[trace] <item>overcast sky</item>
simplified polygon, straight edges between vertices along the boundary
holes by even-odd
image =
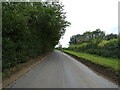
[[[92,31],[98,29],[98,28],[104,31],[105,31],[106,34],[108,34],[112,33],[117,34],[118,32],[118,1],[120,1],[120,0],[62,0],[63,5],[65,5],[64,10],[66,13],[67,11],[66,17],[67,15],[66,21],[67,19],[70,23],[71,21],[71,26],[67,27],[66,29],[65,36],[64,34],[63,39],[60,39],[60,43],[61,43],[63,47],[67,47],[69,43],[70,38],[72,35],[81,34],[82,34],[87,31]]]

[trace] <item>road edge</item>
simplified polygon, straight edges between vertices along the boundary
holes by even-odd
[[[41,56],[35,59],[33,59],[26,63],[22,63],[25,65],[22,65],[26,67],[21,67],[20,70],[17,71],[11,74],[9,77],[2,80],[2,88],[5,88],[6,87],[21,77],[32,69],[37,65],[46,59],[51,53],[50,51],[49,53],[41,55]]]
[[[111,69],[98,64],[96,64],[90,61],[85,59],[72,54],[62,51],[60,51],[67,54],[68,55],[69,55],[74,58],[78,61],[87,66],[97,74],[104,77],[109,80],[115,84],[119,86],[120,85],[119,78],[119,73],[116,72],[112,70]],[[111,73],[112,73],[112,74],[111,75]]]

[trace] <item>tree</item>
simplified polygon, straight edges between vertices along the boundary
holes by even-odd
[[[70,45],[80,44],[88,42],[95,41],[99,43],[99,42],[105,38],[105,33],[99,29],[95,29],[97,30],[90,32],[91,31],[87,31],[81,35],[80,34],[74,35],[70,38],[70,43],[69,41]]]
[[[105,38],[106,40],[110,40],[116,38],[118,38],[118,35],[116,34],[111,33],[111,34],[106,35]]]
[[[55,46],[58,42],[62,35],[64,35],[66,29],[65,28],[71,24],[67,21],[64,19],[66,18],[65,13],[63,10],[63,5],[59,3],[55,3],[37,2],[3,2],[2,5],[2,13],[3,33],[2,31],[3,38],[3,42],[2,40],[3,46],[3,59],[2,57],[3,63],[3,70],[11,68],[13,66],[17,65],[18,63],[22,63],[27,61],[40,55],[44,53],[49,52],[53,50]]]

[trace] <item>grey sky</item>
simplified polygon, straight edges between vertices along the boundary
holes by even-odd
[[[100,29],[104,31],[105,31],[106,34],[115,33],[115,34],[118,33],[118,1],[120,0],[68,0],[70,1],[66,0],[62,0],[63,5],[65,5],[64,9],[66,9],[63,11],[67,12],[66,17],[67,15],[67,19],[70,23],[71,21],[71,26],[66,28],[66,31],[64,37],[63,35],[63,39],[60,39],[60,43],[61,43],[63,47],[67,47],[69,43],[68,43],[70,39],[70,38],[72,35],[81,34],[87,31],[92,31],[99,28]]]

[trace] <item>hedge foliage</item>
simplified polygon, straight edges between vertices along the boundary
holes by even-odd
[[[99,39],[98,41],[98,38],[94,38],[86,42],[81,43],[79,44],[71,45],[66,49],[80,52],[86,52],[87,53],[94,54],[105,57],[120,58],[120,52],[119,54],[120,46],[120,37],[116,38],[114,38],[107,40],[105,38],[101,38],[101,40]],[[80,41],[79,39],[78,41]],[[83,38],[82,39],[83,41]]]
[[[2,41],[2,48],[3,46],[2,53],[2,70],[8,69],[18,64],[18,63],[22,63],[27,61],[38,56],[42,54],[50,51],[54,49],[54,47],[58,42],[61,36],[64,34],[66,26],[68,26],[70,23],[65,20],[65,12],[63,12],[63,5],[59,3],[55,3],[39,2],[3,2],[2,5],[2,29],[3,27],[2,34],[3,38]]]

